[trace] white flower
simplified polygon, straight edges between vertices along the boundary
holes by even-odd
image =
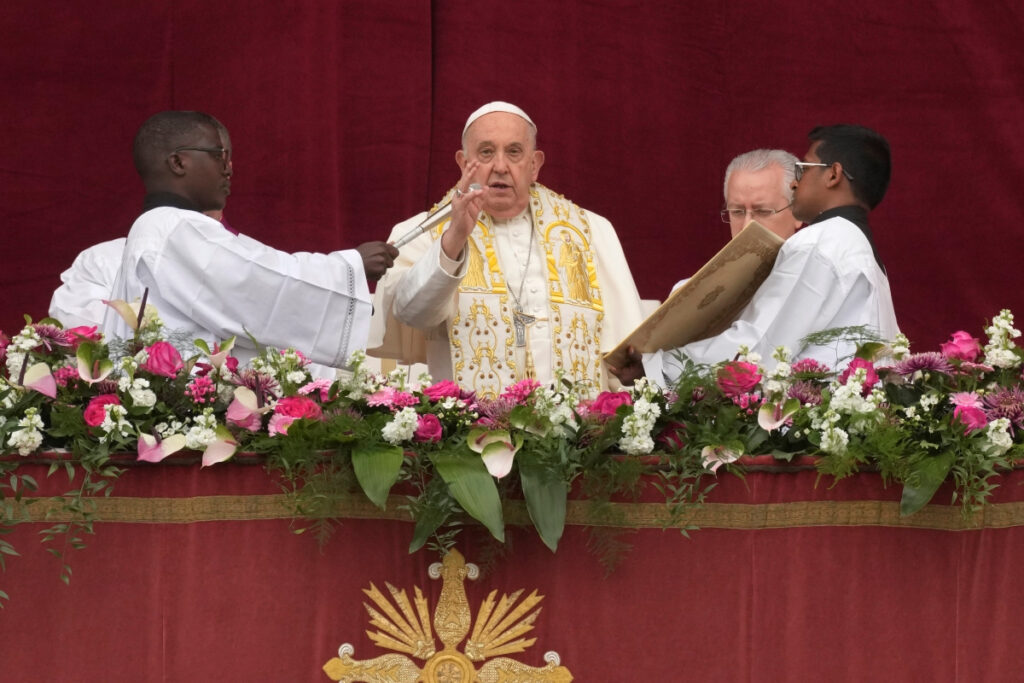
[[[386,424],[382,429],[382,435],[385,440],[393,445],[397,445],[412,438],[415,432],[418,421],[418,417],[416,411],[411,407],[404,407],[394,415],[393,419]]]
[[[104,405],[105,417],[99,427],[107,434],[100,439],[105,442],[108,436],[117,436],[126,437],[133,432],[132,425],[125,419],[127,415],[127,411],[124,406],[117,404],[109,404]]]
[[[1012,438],[1009,433],[1010,423],[1009,419],[1005,418],[997,418],[988,424],[986,427],[985,437],[990,447],[990,452],[996,456],[1004,454],[1012,445]]]
[[[13,381],[17,381],[21,374],[22,369],[24,362],[26,356],[22,353],[12,353],[8,350],[6,361],[6,364],[8,375]]]
[[[7,442],[10,447],[18,450],[19,455],[26,456],[39,448],[43,441],[41,430],[45,427],[37,408],[31,407],[26,410],[24,415],[17,423],[19,428],[12,432]]]
[[[123,393],[127,392],[131,389],[132,383],[132,378],[126,375],[124,375],[119,378],[117,383],[118,391]]]
[[[648,433],[634,436],[624,436],[618,443],[619,448],[625,453],[631,455],[641,455],[648,454],[654,449],[654,442]]]
[[[1018,363],[1018,357],[1011,350],[1003,348],[994,348],[986,350],[985,363],[994,367],[1003,368],[1014,368]]]
[[[293,384],[299,384],[307,382],[308,375],[305,371],[299,370],[294,370],[287,373],[286,378],[287,381]]]
[[[919,403],[923,410],[929,410],[940,402],[940,397],[934,392],[930,392],[920,397]]]
[[[134,387],[128,392],[135,406],[145,408],[151,408],[155,405],[157,398],[155,393],[149,389],[135,388]]]
[[[908,354],[910,350],[910,343],[908,338],[902,333],[897,333],[891,345],[891,353],[897,360]]]
[[[845,431],[837,427],[831,426],[822,431],[820,447],[824,451],[828,453],[839,455],[845,452],[849,441],[849,436]]]

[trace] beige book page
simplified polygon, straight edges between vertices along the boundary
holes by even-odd
[[[721,333],[733,322],[771,271],[783,240],[756,222],[752,222],[731,240],[687,282],[677,289],[642,323],[605,357],[606,362],[613,367],[621,367],[624,362],[627,347],[632,346],[643,353],[671,349]]]

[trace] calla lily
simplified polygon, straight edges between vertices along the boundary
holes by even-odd
[[[702,449],[701,455],[702,459],[702,464],[713,473],[723,464],[727,464],[735,461],[743,454],[732,450],[725,446],[707,446]]]
[[[145,314],[140,316],[140,311],[145,302],[146,296],[144,296],[142,302],[137,302],[129,303],[123,300],[103,300],[103,302],[115,310],[129,327],[132,331],[137,332],[140,326],[140,321],[142,321],[147,317],[151,317],[156,315],[156,308],[150,305],[145,305]],[[148,296],[148,289],[146,293]]]
[[[170,455],[184,448],[187,438],[181,434],[174,434],[162,440],[151,434],[140,434],[137,445],[137,460],[157,463],[161,461]]]
[[[792,398],[783,402],[775,403],[766,403],[761,406],[758,412],[758,423],[763,430],[770,432],[783,425],[786,421],[790,417],[798,411],[801,405],[799,400]]]
[[[261,425],[261,416],[271,410],[270,406],[259,407],[256,394],[249,388],[239,386],[234,391],[234,399],[227,409],[226,418],[228,423],[253,431],[258,431]]]
[[[208,357],[212,366],[218,369],[223,365],[233,348],[236,340],[235,335],[218,344],[214,344],[214,349],[211,351],[205,340],[199,339],[195,340],[195,345],[203,351]]]
[[[78,373],[80,378],[91,385],[103,380],[113,371],[113,362],[106,358],[96,360],[93,356],[96,346],[90,342],[85,342],[80,345],[77,350],[76,355],[78,367]]]
[[[217,438],[206,446],[202,459],[202,467],[206,467],[221,462],[225,461],[232,457],[238,447],[238,443],[228,429],[222,425],[218,425],[216,431]]]
[[[467,445],[475,452],[480,453],[485,466],[489,473],[493,476],[500,479],[508,475],[511,470],[515,455],[522,446],[522,436],[518,434],[512,438],[507,430],[488,430],[479,428],[471,431],[467,440]]]
[[[56,398],[56,382],[51,373],[49,366],[44,363],[37,363],[28,368],[24,373],[23,386],[28,389],[31,389],[35,391],[51,398]]]

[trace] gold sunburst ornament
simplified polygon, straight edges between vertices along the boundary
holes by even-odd
[[[339,649],[339,657],[330,659],[323,668],[331,680],[349,683],[566,683],[574,679],[555,652],[545,653],[543,667],[528,666],[503,655],[522,652],[534,644],[537,639],[521,637],[531,630],[540,610],[538,606],[543,598],[534,591],[519,603],[522,589],[495,601],[497,591],[492,591],[480,606],[470,635],[471,615],[464,584],[466,578],[476,579],[480,572],[475,565],[466,563],[462,555],[453,549],[439,562],[428,567],[431,578],[442,578],[442,589],[433,617],[433,629],[445,647],[438,652],[432,631],[427,602],[420,588],[415,586],[415,598],[411,603],[405,591],[386,583],[391,601],[372,584],[365,592],[375,606],[364,603],[376,632],[366,632],[376,645],[394,652],[368,660],[354,660],[354,647],[346,642]],[[468,634],[468,638],[461,653],[456,647]],[[423,661],[421,668],[411,657]],[[484,662],[478,670],[476,662]]]

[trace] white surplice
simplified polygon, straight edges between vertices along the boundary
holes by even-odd
[[[61,274],[62,285],[53,293],[48,315],[61,321],[66,328],[80,326],[101,326],[108,308],[102,301],[109,298],[120,264],[126,238],[122,237],[94,245],[82,251],[75,259],[70,267]]]
[[[845,340],[829,346],[804,346],[800,340],[811,333],[840,327],[866,326],[885,340],[892,340],[899,331],[886,275],[877,262],[868,239],[854,223],[841,217],[834,217],[801,229],[782,246],[772,271],[734,323],[719,335],[672,350],[643,354],[646,377],[666,386],[672,386],[680,375],[680,357],[684,356],[697,363],[710,364],[732,359],[741,345],[760,355],[763,361],[769,360],[776,347],[785,346],[793,355],[793,360],[813,358],[833,368],[841,361],[849,359],[856,351],[854,342]]]
[[[129,234],[112,296],[129,302],[139,300],[148,287],[148,303],[154,305],[168,330],[188,332],[211,343],[236,335],[236,355],[244,362],[256,353],[249,335],[262,345],[297,349],[318,364],[342,368],[353,351],[365,348],[371,310],[371,299],[360,255],[353,249],[326,254],[282,252],[243,235],[233,235],[218,221],[199,212],[164,206],[147,211],[136,220]],[[104,318],[103,334],[124,337],[132,336],[125,322],[112,310]]]

